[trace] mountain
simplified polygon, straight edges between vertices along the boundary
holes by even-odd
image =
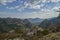
[[[30,18],[28,19],[32,24],[36,24],[37,25],[41,23],[44,19],[36,18]]]
[[[42,22],[41,22],[39,26],[42,27],[49,27],[51,25],[58,25],[56,24],[60,23],[60,18],[56,17],[55,18],[47,19],[46,19]]]
[[[28,19],[23,19],[25,20],[14,18],[0,18],[0,40],[60,40],[60,18],[56,17],[55,18],[47,19],[46,19],[40,23],[42,24],[38,25],[41,26],[41,27],[36,26],[31,24]],[[48,28],[40,28],[42,27],[47,27]],[[28,27],[28,28],[27,29],[27,27]],[[30,27],[31,27],[31,28],[30,29]],[[20,31],[20,29],[21,29],[21,30]],[[2,32],[2,33],[1,34],[1,32]]]
[[[29,21],[28,19],[24,19],[23,22],[24,22],[24,26],[28,28],[30,28],[32,25]]]
[[[0,32],[7,32],[11,30],[15,30],[24,28],[28,28],[31,27],[32,24],[26,19],[22,20],[23,19],[11,18],[0,18]]]

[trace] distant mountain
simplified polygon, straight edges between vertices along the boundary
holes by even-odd
[[[42,22],[41,22],[39,26],[42,27],[49,27],[51,25],[58,25],[56,24],[60,23],[60,18],[56,17],[55,18],[47,19],[46,19]]]
[[[30,18],[28,19],[32,24],[36,24],[37,25],[41,23],[44,19],[36,18]]]

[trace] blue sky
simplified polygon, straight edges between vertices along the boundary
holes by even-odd
[[[48,18],[57,17],[59,13],[55,11],[58,11],[60,7],[60,0],[0,0],[0,17],[6,17],[19,18],[44,18],[42,19]]]

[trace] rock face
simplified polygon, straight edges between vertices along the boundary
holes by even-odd
[[[58,33],[52,33],[42,37],[43,38],[38,39],[41,40],[60,40],[60,32],[56,32]]]

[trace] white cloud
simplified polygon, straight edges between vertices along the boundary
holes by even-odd
[[[43,12],[38,12],[26,13],[7,13],[3,12],[5,13],[0,13],[0,17],[7,17],[20,18],[41,18],[45,19],[48,18],[57,17],[59,13],[54,11],[44,11],[46,12],[41,11]]]
[[[7,7],[5,8],[11,9],[15,9],[19,11],[21,11],[25,9],[25,7],[26,9],[28,5],[25,1],[24,4],[19,5],[14,7]]]
[[[51,0],[51,2],[59,2],[60,0]]]
[[[50,10],[57,12],[60,11],[60,6],[55,6],[55,7]]]
[[[24,4],[20,9],[23,9],[27,7],[30,9],[42,9],[40,8],[46,5],[42,3],[43,4],[40,4],[38,3],[45,2],[43,3],[48,2],[59,2],[60,0],[26,0]]]
[[[32,5],[28,7],[31,9],[40,9],[42,7],[39,5]]]
[[[17,0],[0,0],[0,4],[1,3],[4,5],[6,5],[7,2],[11,3],[12,2]]]
[[[21,11],[28,7],[30,9],[42,9],[40,8],[46,5],[42,3],[51,2],[59,2],[60,0],[25,0],[24,4],[22,0],[21,3],[23,3],[23,4],[13,7],[6,7],[9,9],[14,9],[14,8],[18,10],[19,11]],[[4,5],[8,5],[5,3],[10,2],[10,3],[17,0],[0,0],[0,4],[1,3]],[[19,0],[19,1],[20,1],[21,0]],[[40,3],[42,4],[39,4]],[[43,10],[44,10],[44,9],[43,8]]]
[[[16,9],[13,7],[9,7],[11,8],[7,7],[5,8],[10,9]]]
[[[11,9],[15,9],[19,11],[21,11],[28,7],[30,9],[41,9],[41,11],[39,12],[28,13],[20,14],[11,14],[13,13],[9,14],[2,14],[0,15],[4,17],[8,15],[9,18],[11,15],[12,18],[12,16],[15,17],[28,18],[38,18],[36,17],[41,18],[46,18],[57,17],[59,13],[54,11],[55,10],[60,8],[60,4],[59,6],[54,6],[51,10],[49,9],[42,9],[40,8],[46,5],[44,4],[43,3],[50,2],[50,1],[53,2],[59,2],[60,0],[27,0],[24,2],[24,4],[22,0],[21,3],[23,4],[13,7],[7,7],[5,8]],[[5,3],[9,2],[11,3],[12,2],[17,1],[15,0],[0,0],[0,4],[1,3],[4,5],[8,5]],[[40,2],[44,2],[42,3]],[[39,4],[40,3],[42,4]],[[51,6],[52,6],[52,5],[51,4]],[[9,15],[10,15],[10,16],[9,16]]]
[[[60,6],[56,6],[51,10],[58,10],[60,7]]]
[[[28,7],[27,1],[26,3],[25,1],[23,5],[16,6],[15,8],[19,11],[21,11]]]
[[[60,0],[40,0],[43,2],[59,2]]]
[[[27,7],[32,9],[40,9],[41,6],[44,6],[42,5],[36,5],[41,2],[40,1],[40,0],[35,1],[37,0],[33,0],[33,3],[32,0],[27,0],[24,2],[25,3],[14,7],[6,7],[9,9],[14,9],[14,8],[18,10],[19,11],[20,11]],[[2,5],[7,5],[6,2],[12,2],[17,0],[1,0],[0,3],[4,4]],[[19,0],[19,1],[20,1],[21,0]],[[23,2],[23,1],[22,0],[22,2]],[[27,1],[28,1],[28,2],[27,3]],[[28,7],[28,6],[29,6],[30,7]]]
[[[38,18],[44,18],[42,19],[48,18],[57,17],[59,13],[54,11],[49,10],[51,11],[46,11],[42,12],[44,11],[38,12],[33,12],[32,15],[36,15],[33,17]]]

